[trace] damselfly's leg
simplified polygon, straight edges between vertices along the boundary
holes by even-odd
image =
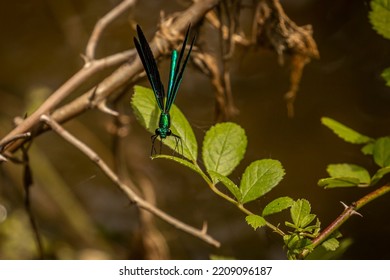
[[[163,144],[162,146],[163,140],[164,139],[160,138],[160,153],[159,153],[161,156],[162,152],[162,148]]]
[[[151,136],[152,144],[151,153],[151,157],[157,153],[154,144],[155,146],[155,141],[158,136],[158,134],[153,135]],[[161,149],[160,147],[160,151],[161,153]]]
[[[178,154],[183,156],[183,145],[181,137],[177,135],[172,133],[171,135],[175,138],[175,146],[174,153],[176,152],[176,148],[177,150],[179,146],[179,142],[180,142],[181,152],[179,150]]]

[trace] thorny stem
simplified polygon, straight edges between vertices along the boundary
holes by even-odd
[[[325,229],[318,235],[319,236],[312,241],[311,247],[314,248],[321,244],[323,242],[334,232],[352,216],[358,214],[357,211],[368,203],[390,191],[390,185],[387,184],[372,192],[366,195],[357,201],[346,207],[342,213]],[[306,248],[300,255],[299,258],[303,259],[312,251]]]

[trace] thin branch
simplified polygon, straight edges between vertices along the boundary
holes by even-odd
[[[89,61],[95,60],[95,55],[96,47],[101,35],[105,28],[115,20],[123,13],[136,3],[136,0],[125,0],[119,4],[108,13],[100,19],[98,20],[92,33],[89,39],[86,49],[86,59]]]
[[[5,141],[4,140],[0,146],[0,152],[2,152],[7,145],[17,140],[22,139],[26,139],[32,136],[30,132],[25,132],[27,133],[18,134],[11,137]]]
[[[0,146],[4,146],[4,143],[9,143],[16,135],[25,133],[33,128],[33,126],[39,123],[39,117],[43,114],[49,113],[51,111],[62,101],[81,85],[89,78],[100,71],[112,66],[117,65],[126,61],[135,54],[135,50],[127,51],[112,55],[102,59],[97,60],[93,60],[96,44],[100,36],[100,34],[106,26],[127,9],[134,1],[126,0],[105,15],[97,24],[88,43],[84,67],[77,72],[59,88],[32,114],[5,136],[0,142]]]
[[[112,66],[122,63],[129,59],[131,56],[135,54],[135,50],[131,50],[107,57],[103,59],[96,60],[90,63],[89,67],[81,69],[76,73],[49,97],[46,100],[40,107],[5,136],[0,142],[0,147],[7,143],[17,135],[25,133],[31,130],[35,125],[39,123],[39,119],[42,114],[45,114],[51,111],[62,101],[89,78],[100,71]],[[12,152],[15,148],[9,148]],[[20,143],[18,144],[16,148],[20,147]],[[11,146],[10,144],[7,148]]]
[[[55,110],[56,106],[77,88],[81,85],[94,74],[109,67],[120,64],[134,58],[131,62],[123,65],[102,81],[99,82],[99,86],[96,92],[95,101],[97,105],[102,101],[128,84],[135,81],[139,78],[138,74],[143,70],[140,60],[135,56],[136,52],[134,48],[128,51],[112,55],[102,59],[92,61],[85,67],[80,70],[49,97],[37,110],[14,129],[7,134],[0,142],[0,146],[16,135],[30,131],[32,127],[39,123],[40,115],[52,112],[53,119],[60,123],[67,121],[92,108],[90,100],[92,89],[79,97],[65,105]],[[221,0],[205,0],[194,4],[182,12],[168,19],[161,24],[161,28],[169,29],[171,34],[175,34],[175,39],[169,38],[169,40],[158,32],[150,45],[156,58],[166,54],[162,51],[168,50],[172,40],[180,40],[181,33],[185,31],[188,26],[188,21],[194,25],[202,19],[206,13],[218,4]],[[17,141],[11,145],[7,146],[7,150],[12,152],[21,147],[21,142]],[[36,133],[44,132],[41,130]]]
[[[30,165],[30,162],[28,152],[28,147],[22,146],[23,160],[24,169],[23,174],[23,185],[25,193],[24,201],[24,205],[28,216],[31,227],[34,234],[36,244],[38,249],[39,259],[44,259],[44,251],[42,239],[39,230],[38,225],[32,210],[31,201],[30,191],[33,184],[33,177]]]
[[[357,214],[356,210],[357,211],[368,203],[377,198],[389,192],[390,192],[390,185],[385,185],[366,195],[357,201],[346,207],[342,213],[325,229],[321,233],[321,234],[312,241],[311,247],[314,248],[321,244],[323,242],[353,215]],[[302,259],[306,257],[310,252],[309,248],[302,251],[299,257]]]
[[[213,246],[219,247],[220,243],[216,240],[202,231],[188,225],[167,214],[146,201],[137,195],[128,185],[124,184],[103,160],[90,148],[67,131],[55,121],[47,115],[41,115],[40,120],[44,122],[54,131],[64,139],[74,146],[87,156],[92,161],[105,173],[107,177],[115,183],[127,196],[131,202],[135,204],[140,208],[150,212],[168,223],[181,230],[200,239]]]

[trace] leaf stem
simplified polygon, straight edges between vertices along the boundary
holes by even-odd
[[[212,191],[229,202],[235,205],[240,210],[247,215],[252,215],[255,214],[251,212],[251,211],[244,207],[244,205],[233,199],[229,196],[221,192],[203,172],[198,165],[196,165],[203,174],[202,176],[206,181]],[[282,236],[286,235],[285,234],[282,230],[267,221],[266,222],[266,226],[271,229],[275,232]]]
[[[240,210],[247,215],[255,215],[251,211],[245,208],[244,205],[219,190],[209,177],[201,168],[196,161],[189,161],[186,159],[179,158],[174,156],[162,155],[157,155],[152,158],[155,159],[163,158],[175,161],[197,172],[205,181],[211,190],[216,194],[222,198],[236,206]],[[286,235],[282,230],[267,221],[266,222],[266,226],[271,229],[282,237]]]

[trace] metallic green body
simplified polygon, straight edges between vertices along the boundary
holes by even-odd
[[[172,134],[171,130],[170,129],[170,117],[169,113],[162,112],[160,115],[159,124],[159,128],[156,129],[155,133],[161,137],[163,139]]]

